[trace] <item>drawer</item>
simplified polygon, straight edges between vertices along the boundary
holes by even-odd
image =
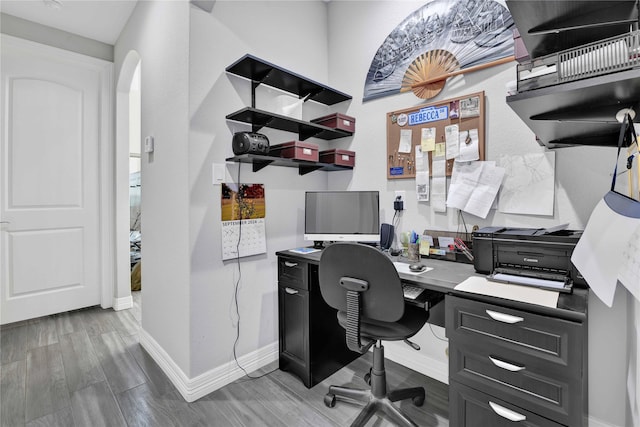
[[[497,347],[485,346],[479,347],[462,345],[450,340],[450,351],[449,370],[450,380],[458,382],[507,401],[515,405],[563,424],[569,424],[571,415],[582,413],[582,381],[581,377],[547,361],[532,358],[526,354]]]
[[[574,375],[582,375],[583,354],[586,350],[585,324],[537,314],[454,296],[446,296],[446,331],[448,339],[454,342],[467,343],[475,346],[488,348],[497,347],[520,353],[555,364],[565,369],[574,370]]]
[[[530,427],[560,427],[564,426],[539,415],[476,390],[453,381],[449,385],[450,426],[463,427],[511,427],[515,426]]]
[[[307,290],[309,289],[308,280],[308,264],[302,261],[283,257],[278,257],[278,280],[281,285],[286,285],[284,284],[292,285],[297,288]]]

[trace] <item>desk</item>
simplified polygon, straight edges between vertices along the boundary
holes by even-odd
[[[572,294],[561,294],[556,309],[499,298],[468,293],[455,290],[456,285],[475,273],[473,265],[425,258],[421,261],[434,269],[420,275],[400,274],[401,280],[427,289],[432,297],[421,304],[432,311],[429,322],[445,326],[449,344],[449,412],[451,426],[500,426],[510,422],[503,417],[527,417],[528,426],[587,426],[587,308],[588,290],[576,288]],[[281,250],[278,255],[280,342],[280,368],[298,375],[307,387],[311,387],[361,355],[347,350],[343,330],[337,323],[334,311],[323,302],[318,283],[318,268],[321,252],[302,254]],[[518,320],[511,324],[493,320],[486,311],[500,312]],[[445,303],[429,304],[441,300]]]

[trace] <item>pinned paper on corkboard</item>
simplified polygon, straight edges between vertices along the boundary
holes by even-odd
[[[485,100],[484,91],[471,94],[387,113],[387,179],[416,178],[417,169],[414,155],[416,146],[420,146],[426,160],[430,166],[435,158],[446,158],[446,176],[451,176],[454,161],[485,160]],[[431,176],[434,168],[429,168]]]

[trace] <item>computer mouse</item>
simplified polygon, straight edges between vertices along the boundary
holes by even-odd
[[[409,269],[414,272],[417,272],[422,271],[426,269],[426,267],[424,264],[418,263],[414,263],[409,265]]]

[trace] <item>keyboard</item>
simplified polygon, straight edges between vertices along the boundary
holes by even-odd
[[[418,286],[407,284],[403,284],[403,293],[405,298],[413,300],[417,298],[424,290],[425,289]]]

